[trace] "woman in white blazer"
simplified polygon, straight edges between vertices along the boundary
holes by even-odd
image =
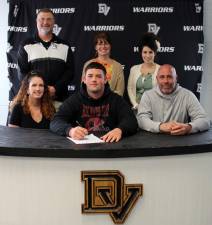
[[[134,109],[136,110],[140,101],[141,97],[144,92],[144,91],[148,90],[152,88],[157,84],[156,80],[156,76],[160,65],[154,62],[157,51],[160,47],[160,44],[157,37],[152,33],[148,32],[143,35],[139,45],[139,52],[141,56],[143,62],[140,64],[132,66],[130,70],[130,74],[128,80],[128,87],[127,85],[128,95],[133,108]]]

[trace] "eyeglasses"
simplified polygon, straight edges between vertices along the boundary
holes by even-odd
[[[107,42],[98,42],[97,45],[102,46],[108,46],[111,45]]]

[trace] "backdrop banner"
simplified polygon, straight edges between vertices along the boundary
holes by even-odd
[[[56,23],[54,29],[54,33],[70,43],[74,55],[75,63],[75,78],[68,87],[70,94],[79,89],[83,64],[89,59],[93,57],[95,52],[93,42],[93,38],[96,31],[106,31],[111,35],[112,43],[112,57],[123,65],[126,84],[128,79],[130,66],[141,63],[141,57],[138,51],[138,42],[144,32],[154,32],[161,39],[161,46],[155,60],[159,64],[169,63],[175,66],[177,71],[179,83],[184,87],[190,89],[198,98],[201,86],[203,43],[203,0],[157,0],[87,0],[44,0],[10,0],[9,5],[8,28],[8,48],[7,52],[9,79],[11,83],[11,88],[9,98],[12,99],[19,89],[19,82],[17,74],[18,69],[16,56],[19,46],[22,41],[36,32],[36,15],[39,9],[44,8],[51,8],[56,18]]]

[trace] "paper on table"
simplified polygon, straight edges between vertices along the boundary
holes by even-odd
[[[88,134],[90,135],[87,135],[83,138],[85,139],[80,140],[76,140],[72,138],[68,137],[67,138],[72,141],[76,144],[84,144],[99,143],[103,143],[105,142],[93,134]]]

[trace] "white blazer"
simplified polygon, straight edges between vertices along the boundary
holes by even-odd
[[[138,104],[136,101],[136,84],[138,79],[141,74],[141,68],[142,64],[140,64],[132,66],[130,70],[130,74],[128,80],[127,91],[128,89],[128,95],[131,103],[135,109],[137,108]],[[155,86],[156,86],[157,83],[156,76],[158,72],[160,65],[158,64],[156,64],[156,68],[153,74],[152,81],[153,88]]]

